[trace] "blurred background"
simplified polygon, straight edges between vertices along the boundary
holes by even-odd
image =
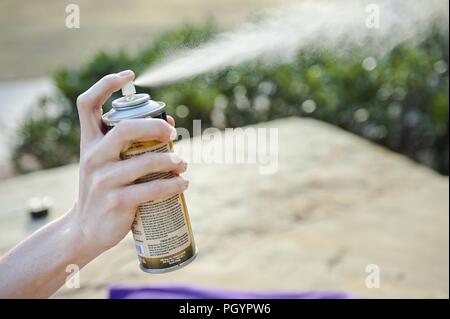
[[[242,183],[260,185],[246,199],[232,191],[233,180],[220,185],[208,183],[206,172],[195,165],[190,175],[200,181],[192,190],[192,204],[199,212],[213,209],[199,195],[212,185],[217,212],[234,207],[234,218],[245,220],[239,227],[226,219],[218,219],[231,231],[222,236],[242,235],[242,242],[230,243],[230,253],[239,244],[257,254],[259,248],[250,245],[252,236],[273,242],[271,229],[253,227],[256,222],[245,218],[268,208],[258,202],[262,195],[273,194],[275,203],[288,201],[289,205],[272,209],[296,218],[286,220],[287,225],[271,225],[275,233],[285,231],[284,227],[293,227],[287,247],[303,251],[298,259],[291,254],[277,255],[278,247],[268,243],[273,253],[253,256],[262,275],[242,285],[248,289],[327,289],[351,291],[365,296],[448,297],[448,106],[449,96],[448,67],[448,28],[431,24],[420,43],[404,42],[384,56],[373,56],[362,50],[355,50],[345,56],[327,52],[313,53],[299,51],[292,62],[274,65],[254,61],[173,84],[153,88],[149,92],[154,99],[165,101],[178,126],[192,129],[192,119],[201,119],[203,127],[237,127],[256,124],[279,127],[292,140],[280,144],[295,153],[280,155],[280,173],[271,179],[248,173]],[[156,2],[140,0],[120,1],[76,1],[80,9],[81,25],[80,29],[68,29],[65,25],[67,3],[63,1],[25,1],[1,0],[0,8],[0,129],[1,249],[2,253],[34,229],[28,224],[25,203],[32,196],[50,195],[54,198],[53,217],[62,214],[76,198],[77,164],[79,153],[79,124],[75,103],[77,96],[106,74],[132,68],[138,75],[177,49],[198,46],[223,31],[235,28],[245,21],[256,19],[261,11],[282,6],[294,2],[270,0],[190,1],[171,0]],[[234,273],[224,273],[222,267],[233,255],[221,255],[216,250],[225,238],[208,233],[217,220],[192,212],[194,232],[197,224],[200,239],[210,238],[217,248],[204,244],[205,260],[217,253],[217,258],[200,267],[196,283],[222,287],[249,270],[250,257],[246,256],[247,266],[235,265]],[[127,265],[119,276],[113,266],[102,279],[95,278],[85,290],[60,292],[62,296],[104,297],[107,283],[142,283],[128,237],[122,255],[108,255],[105,260]],[[349,235],[356,229],[355,237],[373,232],[369,246],[384,238],[381,259],[390,265],[387,272],[389,283],[386,291],[368,291],[364,286],[364,267],[372,258],[358,259],[363,246],[353,246],[356,238]],[[212,175],[237,177],[235,169],[218,167],[205,169]],[[300,279],[285,283],[276,277],[286,267]],[[285,265],[264,270],[263,261],[279,258]],[[330,243],[344,233],[348,240],[333,247]],[[334,266],[349,257],[349,263],[335,273]],[[404,267],[411,263],[420,265],[410,275]],[[311,223],[317,223],[317,243],[313,238]],[[428,244],[417,242],[419,234],[431,239]],[[328,160],[339,162],[339,168],[330,168]],[[396,253],[387,256],[385,250],[395,246]],[[86,270],[86,278],[95,273],[96,268]],[[175,275],[169,279],[180,283],[180,275]],[[288,268],[299,263],[307,269]],[[309,168],[310,161],[324,166]],[[316,246],[326,250],[321,258]],[[316,272],[315,279],[301,279]],[[340,158],[341,152],[355,156]],[[363,228],[375,223],[378,229]],[[385,220],[386,216],[399,219],[394,221]],[[397,260],[403,252],[407,257]]]

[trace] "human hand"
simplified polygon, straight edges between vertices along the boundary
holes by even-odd
[[[69,213],[79,231],[83,249],[91,251],[93,255],[97,255],[117,244],[130,230],[138,205],[146,201],[166,198],[184,191],[188,185],[188,181],[178,175],[186,170],[187,164],[174,153],[148,153],[125,160],[120,160],[120,153],[126,150],[133,141],[158,140],[162,142],[167,142],[176,138],[176,132],[173,118],[168,118],[170,125],[162,119],[136,119],[122,121],[105,135],[103,134],[101,118],[103,105],[113,92],[118,90],[126,83],[134,79],[134,73],[130,71],[124,71],[117,74],[111,74],[106,76],[77,98],[77,105],[80,118],[81,136],[79,191],[79,198],[73,210]],[[154,172],[173,172],[176,176],[171,178],[136,184],[132,184],[135,179]]]

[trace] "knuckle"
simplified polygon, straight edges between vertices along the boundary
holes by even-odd
[[[163,183],[159,180],[154,183],[151,184],[153,184],[152,187],[153,190],[152,191],[153,194],[156,198],[160,196],[164,191]]]
[[[154,120],[154,124],[158,129],[162,130],[166,129],[168,125],[167,122],[161,119],[152,119]]]
[[[106,173],[96,171],[98,172],[93,173],[92,176],[92,180],[94,187],[97,191],[102,191],[107,188],[110,179]]]
[[[136,166],[134,167],[142,167],[139,165],[142,165],[152,171],[153,171],[157,170],[161,168],[163,164],[163,160],[160,153],[147,152],[138,156],[133,159]]]
[[[183,189],[183,185],[181,181],[180,177],[172,177],[174,178],[163,180],[162,183],[160,195],[163,196],[167,197],[176,194],[180,193]]]
[[[186,182],[180,177],[176,177],[177,192],[180,193],[186,188],[185,185],[186,187]]]
[[[87,105],[89,100],[88,95],[86,92],[84,92],[77,97],[76,104],[78,108],[78,109],[82,109]]]
[[[119,138],[130,134],[134,127],[132,120],[121,120],[114,128],[116,134]]]
[[[174,170],[180,172],[185,170],[186,169],[186,165],[184,161],[182,160],[180,156],[174,153],[160,153],[162,154],[158,154],[155,167],[162,170],[166,171],[170,171]]]
[[[80,161],[80,166],[81,166],[83,170],[90,172],[94,169],[96,165],[95,166],[96,157],[94,152],[90,151],[87,151],[82,157]]]
[[[126,203],[124,195],[120,192],[109,192],[106,197],[106,201],[107,200],[110,207],[114,210],[118,209],[122,209],[126,207]]]
[[[111,86],[115,84],[119,78],[120,77],[116,74],[110,74],[103,76],[101,80],[103,82],[108,86]]]
[[[177,166],[184,163],[184,162],[180,156],[178,154],[174,153],[168,153],[168,158],[169,160],[172,164]]]
[[[155,122],[156,128],[158,132],[158,136],[161,140],[166,141],[170,139],[171,129],[170,125],[165,121],[160,119],[157,119]]]

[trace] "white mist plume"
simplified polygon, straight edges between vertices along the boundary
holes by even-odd
[[[151,67],[135,80],[135,84],[141,86],[155,86],[169,83],[188,78],[204,73],[236,65],[259,57],[270,64],[288,61],[299,50],[317,51],[331,50],[339,54],[343,54],[355,47],[369,46],[373,55],[386,53],[401,42],[411,39],[419,38],[422,33],[431,23],[440,21],[448,27],[448,14],[449,4],[447,0],[380,0],[376,1],[340,0],[329,1],[313,0],[301,2],[281,9],[272,11],[259,21],[246,24],[234,31],[221,34],[211,41],[194,49],[185,49],[175,53],[162,62]],[[379,21],[376,20],[379,12]]]

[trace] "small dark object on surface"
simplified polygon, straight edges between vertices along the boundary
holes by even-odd
[[[42,219],[47,217],[51,208],[53,204],[53,199],[50,197],[47,196],[43,197],[34,197],[29,200],[27,210],[29,215],[32,220]]]

